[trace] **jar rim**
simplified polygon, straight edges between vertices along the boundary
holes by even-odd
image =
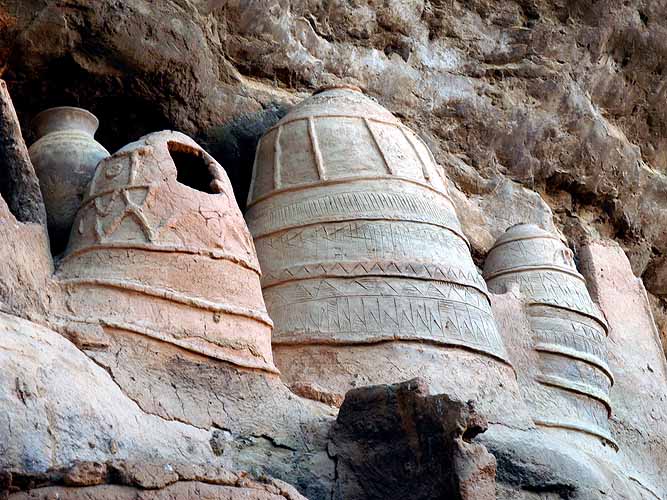
[[[58,106],[45,109],[37,114],[31,121],[31,127],[38,137],[42,137],[53,131],[51,126],[47,125],[50,117],[69,114],[75,117],[74,121],[78,122],[82,125],[84,130],[92,135],[96,132],[99,126],[99,119],[91,112],[83,108],[72,106]]]

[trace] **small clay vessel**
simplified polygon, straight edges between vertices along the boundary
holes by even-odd
[[[76,213],[80,206],[87,187],[100,160],[109,156],[109,152],[93,138],[99,124],[98,119],[91,113],[83,109],[74,107],[54,107],[37,114],[33,122],[33,128],[38,140],[29,147],[29,154],[40,182],[40,186],[46,207],[48,228],[53,252],[58,253],[65,248]]]

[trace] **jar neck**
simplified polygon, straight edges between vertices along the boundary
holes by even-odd
[[[58,107],[48,109],[39,113],[34,119],[32,123],[33,129],[38,139],[48,134],[56,132],[73,131],[84,133],[93,137],[99,125],[98,119],[90,112],[81,108],[71,107]]]

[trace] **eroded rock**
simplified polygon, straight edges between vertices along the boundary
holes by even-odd
[[[664,472],[667,453],[667,383],[667,365],[642,281],[633,275],[629,261],[617,244],[610,241],[593,241],[584,244],[580,250],[582,272],[588,279],[592,296],[600,303],[609,324],[609,365],[617,381],[610,394],[614,411],[610,421],[612,431],[623,452],[623,459],[635,480],[658,498],[666,489]]]
[[[106,485],[82,488],[48,487],[36,489],[26,493],[11,494],[7,499],[14,500],[25,500],[34,499],[49,500],[56,498],[71,500],[173,500],[181,499],[186,500],[202,499],[207,500],[301,500],[306,498],[298,494],[285,495],[270,488],[224,486],[193,481],[184,481],[175,483],[160,489],[150,490],[139,490],[133,487],[114,485]]]
[[[332,453],[336,459],[337,480],[334,498],[384,499],[389,498],[495,500],[495,458],[481,445],[470,441],[477,435],[485,431],[488,425],[485,418],[476,412],[472,404],[450,399],[447,395],[429,395],[428,385],[423,380],[415,379],[401,384],[372,386],[350,391],[346,396],[332,432]]]
[[[568,195],[573,215],[592,215],[583,224],[619,239],[632,257],[634,273],[641,275],[649,263],[667,250],[667,233],[652,221],[665,219],[666,160],[665,116],[660,83],[667,50],[661,2],[542,4],[472,2],[447,5],[435,1],[395,2],[341,2],[288,4],[271,0],[252,2],[181,2],[178,8],[171,4],[149,5],[139,1],[125,2],[121,10],[110,0],[91,6],[80,0],[57,4],[11,0],[4,5],[1,62],[26,122],[35,113],[52,105],[79,104],[102,118],[101,141],[112,150],[150,131],[171,127],[199,137],[240,115],[258,113],[274,105],[293,104],[303,91],[327,84],[345,82],[360,85],[422,135],[449,176],[469,195],[482,195],[484,188],[511,180],[552,195]],[[495,206],[490,220],[506,217],[506,207]],[[229,177],[250,179],[247,172]]]
[[[107,464],[88,462],[79,462],[68,470],[62,471],[64,485],[52,486],[35,486],[34,481],[38,479],[27,476],[14,478],[10,472],[8,475],[9,481],[0,492],[7,495],[3,498],[14,499],[34,498],[93,499],[100,500],[120,498],[137,499],[163,499],[204,498],[219,500],[239,500],[243,499],[266,500],[276,499],[305,500],[293,487],[282,481],[266,477],[257,480],[246,473],[235,473],[220,467],[179,463],[137,462],[114,461]],[[59,473],[53,473],[49,476],[52,481],[60,481]],[[27,491],[16,491],[28,485]]]
[[[187,456],[195,462],[206,461],[213,457],[208,443],[209,431],[143,412],[114,382],[109,374],[59,334],[22,319],[0,312],[0,355],[3,367],[0,386],[2,408],[0,429],[1,439],[0,468],[25,473],[39,473],[59,468],[77,461],[105,462],[111,458],[150,458],[156,456]]]
[[[22,135],[18,118],[4,80],[0,80],[0,194],[12,212],[19,222],[43,224],[46,222],[46,214],[38,180]]]
[[[660,498],[664,496],[664,369],[641,286],[630,274],[643,275],[650,292],[662,297],[667,235],[665,110],[662,85],[667,43],[662,3],[598,1],[556,4],[515,2],[371,2],[193,1],[147,3],[142,1],[52,2],[11,0],[0,7],[0,69],[15,94],[22,123],[49,105],[84,105],[102,118],[101,141],[113,150],[153,130],[177,128],[207,140],[207,147],[223,160],[230,146],[241,161],[228,165],[237,196],[248,189],[255,142],[298,99],[319,85],[346,82],[360,85],[419,134],[453,183],[448,190],[478,265],[498,235],[515,222],[535,222],[552,231],[549,209],[574,246],[588,239],[576,255],[610,327],[610,368],[617,380],[611,391],[611,435],[619,442],[620,452],[556,441],[530,427],[516,383],[499,376],[496,383],[480,384],[476,373],[491,373],[496,362],[471,354],[466,360],[473,374],[468,385],[453,384],[458,392],[479,394],[518,418],[514,423],[492,415],[489,430],[477,437],[498,457],[498,495],[502,498]],[[44,445],[41,465],[58,464],[82,453],[92,460],[134,451],[123,438],[97,442],[93,453],[80,443],[78,432],[116,434],[105,427],[110,420],[125,428],[125,418],[139,422],[129,434],[141,436],[144,422],[185,427],[182,434],[168,433],[172,443],[137,440],[138,444],[167,454],[188,453],[290,479],[312,498],[330,498],[335,475],[333,461],[326,452],[326,430],[334,418],[328,406],[296,397],[294,391],[334,406],[343,395],[327,393],[319,384],[296,385],[291,393],[275,374],[207,356],[100,321],[86,323],[82,315],[107,313],[120,305],[115,301],[76,311],[76,318],[52,320],[53,311],[70,315],[50,277],[52,270],[47,241],[37,225],[21,224],[40,211],[31,195],[35,182],[28,174],[27,191],[1,192],[10,206],[1,205],[0,298],[3,309],[45,323],[49,321],[90,357],[83,359],[70,343],[43,348],[59,352],[26,361],[26,376],[17,391],[11,376],[2,382],[19,426],[39,425],[24,450],[8,439],[11,460],[25,452],[25,470]],[[424,359],[443,370],[457,363],[423,344],[408,355],[400,345],[387,343],[372,353],[348,346],[344,352],[322,349],[323,356],[294,366],[294,370],[317,375],[321,364],[347,367],[360,375],[353,384],[368,384],[364,367],[406,359],[410,368],[396,371],[398,379],[419,374]],[[508,353],[528,364],[537,361],[525,335],[535,323],[524,311],[521,298],[511,292],[492,300]],[[93,359],[107,370],[92,373],[101,397],[121,397],[117,408],[96,399],[67,411],[54,402],[93,392],[84,382],[88,374],[48,386],[67,366],[59,351],[83,363]],[[40,332],[21,339],[11,334],[4,339],[12,373],[22,371],[25,353],[39,352]],[[167,485],[158,495],[224,494],[195,478]],[[612,237],[623,245],[630,264],[619,249],[589,240]],[[149,494],[111,485],[112,496]],[[20,395],[37,409],[34,421],[27,417]],[[655,299],[656,320],[660,323],[664,299]],[[93,429],[100,408],[110,413]],[[169,340],[174,340],[173,321],[166,321]],[[76,490],[86,496],[107,486]],[[36,326],[22,323],[14,329],[29,331]],[[153,326],[163,319],[157,311],[150,319]],[[38,494],[73,494],[63,489]],[[20,166],[18,180],[29,171]],[[122,394],[110,392],[114,382]],[[30,382],[44,388],[35,393]]]

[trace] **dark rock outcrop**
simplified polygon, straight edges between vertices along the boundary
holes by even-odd
[[[38,180],[28,154],[27,148],[22,136],[17,116],[5,82],[0,79],[0,193],[19,222],[32,222],[42,224],[46,224],[46,214]]]
[[[391,498],[471,500],[495,499],[496,460],[482,445],[471,442],[473,438],[487,429],[486,419],[475,412],[473,404],[452,400],[446,395],[430,396],[425,382],[418,378],[401,384],[371,386],[353,390],[347,393],[333,430],[330,451],[337,462],[336,499],[384,499]]]

